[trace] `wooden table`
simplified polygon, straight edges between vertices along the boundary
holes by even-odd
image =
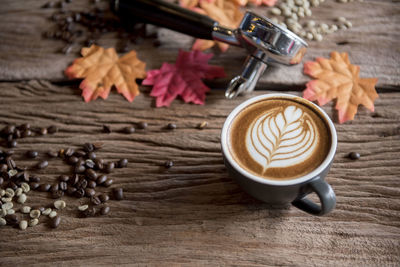
[[[291,68],[273,68],[264,75],[255,92],[233,100],[225,100],[222,89],[231,77],[240,72],[245,53],[240,48],[231,48],[225,53],[216,55],[211,63],[225,67],[229,78],[209,83],[213,88],[204,106],[190,105],[176,99],[170,108],[154,108],[154,101],[149,95],[149,88],[141,87],[142,94],[131,104],[114,92],[106,101],[99,100],[86,104],[82,101],[77,82],[68,82],[62,72],[72,61],[76,54],[64,55],[58,52],[64,45],[59,41],[42,39],[41,32],[52,25],[47,19],[53,11],[40,8],[46,1],[20,1],[3,0],[0,9],[0,125],[30,123],[37,126],[57,125],[61,130],[53,135],[20,139],[15,158],[18,164],[30,167],[39,160],[27,160],[22,154],[29,149],[35,149],[43,154],[46,150],[80,146],[86,142],[104,142],[104,147],[97,154],[108,161],[127,157],[129,165],[110,174],[114,181],[113,187],[122,186],[125,191],[125,199],[121,201],[110,201],[111,213],[105,217],[78,218],[77,206],[88,200],[63,197],[68,207],[61,211],[62,222],[59,228],[50,230],[44,217],[38,226],[23,231],[6,226],[0,228],[0,266],[36,265],[40,266],[155,265],[165,266],[176,265],[215,266],[228,265],[251,266],[273,265],[322,266],[398,266],[400,262],[400,58],[399,42],[400,5],[394,1],[368,1],[343,4],[328,0],[314,11],[315,19],[329,21],[339,15],[347,17],[353,22],[354,28],[327,36],[321,43],[312,42],[305,60],[312,60],[318,56],[328,57],[331,50],[349,52],[352,63],[361,65],[361,77],[379,77],[375,113],[360,107],[354,121],[343,124],[335,123],[338,134],[338,150],[327,180],[335,190],[337,197],[337,207],[333,212],[323,217],[312,216],[292,207],[275,207],[264,204],[247,195],[227,174],[222,160],[220,148],[220,130],[227,115],[239,103],[253,96],[278,90],[300,95],[308,78],[302,74],[302,65]],[[158,48],[153,47],[146,41],[139,45],[131,45],[150,69],[159,67],[162,61],[173,62],[180,48],[189,49],[192,41],[189,37],[160,28],[159,35],[162,45]],[[31,170],[45,181],[52,182],[61,174],[69,172],[69,166],[55,158],[47,169],[41,171]],[[102,125],[108,124],[114,131],[139,121],[148,121],[148,129],[130,134],[114,133],[102,133]],[[46,205],[54,202],[47,194],[35,191],[28,194],[28,205]],[[109,33],[99,41],[102,46],[113,46],[116,42],[115,34]],[[75,1],[66,8],[79,10],[88,4],[84,1]],[[332,104],[327,104],[323,109],[337,122],[337,117]],[[169,122],[177,123],[176,131],[167,131],[162,128]],[[347,155],[354,150],[362,155],[359,160],[350,160]],[[197,123],[208,121],[208,127],[202,130],[196,129]],[[163,165],[166,160],[173,160],[174,166],[167,170]]]

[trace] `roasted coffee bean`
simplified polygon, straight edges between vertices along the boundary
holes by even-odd
[[[50,189],[50,192],[54,192],[59,190],[59,184],[53,184]]]
[[[205,129],[208,125],[208,122],[204,121],[200,123],[197,125],[197,128],[201,130]]]
[[[77,184],[79,180],[79,176],[76,174],[75,174],[71,176],[68,182],[69,184],[73,186]]]
[[[95,188],[97,185],[98,184],[94,181],[88,181],[87,187],[91,188]]]
[[[74,156],[79,157],[77,158],[85,157],[86,156],[86,152],[82,150],[77,150],[76,152],[75,150]]]
[[[104,161],[105,160],[96,158],[94,161],[95,165],[95,168],[99,170],[102,170],[104,167]]]
[[[8,170],[8,166],[7,165],[3,163],[4,164],[0,164],[0,172],[6,172]]]
[[[121,188],[114,188],[113,191],[113,195],[115,200],[122,200],[124,197],[123,193],[123,189]]]
[[[78,189],[81,188],[85,189],[87,186],[87,180],[83,177],[81,177],[76,185],[75,185]]]
[[[72,148],[68,148],[64,151],[64,155],[67,157],[71,157],[74,153],[76,151]]]
[[[53,199],[58,199],[63,197],[64,195],[64,191],[60,190],[55,191],[51,192],[51,195]]]
[[[95,158],[96,160],[96,153],[92,151],[87,154],[88,159],[94,160]]]
[[[70,156],[68,159],[68,163],[71,164],[75,164],[80,160],[75,156]]]
[[[86,177],[90,179],[91,180],[95,181],[97,178],[98,177],[96,172],[92,169],[87,169],[85,172]]]
[[[140,129],[146,129],[148,126],[147,122],[142,121],[138,123],[137,122],[137,127]]]
[[[0,177],[0,187],[4,182],[4,181],[3,177]],[[1,206],[1,205],[0,204],[0,206]]]
[[[41,6],[43,7],[40,8],[53,8],[55,6],[55,2],[51,1],[52,2],[48,2]]]
[[[32,131],[28,129],[27,129],[23,131],[21,135],[22,139],[23,138],[27,137],[32,136]]]
[[[40,184],[39,191],[44,192],[48,192],[50,190],[51,186],[50,184],[44,183],[45,184]]]
[[[16,183],[12,182],[9,182],[8,187],[9,187],[15,191],[18,187]]]
[[[50,158],[54,158],[58,157],[59,153],[58,155],[58,152],[54,151],[49,151],[46,153],[48,157],[49,156]]]
[[[135,128],[132,126],[127,126],[129,127],[124,127],[122,130],[123,133],[130,134],[135,132]]]
[[[75,187],[69,186],[67,189],[67,194],[70,195],[74,195],[77,190]]]
[[[63,181],[62,180],[59,184],[59,189],[63,191],[66,191],[68,187],[67,183]]]
[[[103,174],[104,175],[101,175],[97,178],[96,183],[100,185],[101,184],[102,184],[107,180],[107,176]]]
[[[29,173],[26,171],[21,171],[23,172],[19,172],[16,176],[16,178],[20,180],[25,182],[29,182],[30,180]]]
[[[112,162],[108,162],[110,163],[107,163],[105,167],[105,171],[108,173],[111,173],[113,170],[115,166],[116,165]]]
[[[108,194],[102,193],[104,194],[101,194],[98,196],[101,202],[104,203],[108,201],[109,199],[109,198]]]
[[[29,183],[31,190],[35,190],[39,188],[40,184],[36,182],[31,182]]]
[[[84,173],[86,169],[84,165],[76,165],[74,171],[76,173]]]
[[[95,162],[93,160],[89,159],[88,158],[85,162],[85,166],[90,169],[94,169],[95,167]]]
[[[56,228],[60,225],[61,219],[61,217],[60,216],[56,216],[52,218],[51,219],[49,225],[52,228]]]
[[[127,159],[120,159],[117,163],[117,167],[120,168],[122,168],[127,167],[128,161]]]
[[[12,134],[11,134],[9,135],[8,135],[6,139],[7,143],[7,145],[12,141],[13,141],[14,138]]]
[[[62,182],[68,182],[70,178],[68,175],[60,175],[59,177],[59,181]]]
[[[16,163],[15,162],[12,158],[13,157],[9,156],[5,158],[8,169],[14,169],[16,167]]]
[[[16,139],[21,138],[21,134],[20,130],[16,129],[13,135],[13,138]]]
[[[101,201],[98,196],[92,196],[90,199],[90,203],[93,205],[97,205],[101,204]]]
[[[109,178],[110,179],[108,179],[102,184],[106,187],[108,187],[112,185],[113,181],[113,180]]]
[[[7,214],[6,216],[5,214],[5,219],[7,223],[8,224],[13,226],[18,224],[19,223],[19,219],[17,215],[15,214]]]
[[[47,167],[49,163],[47,162],[49,161],[44,160],[40,162],[36,165],[37,170],[38,169],[43,169]]]
[[[176,124],[170,123],[169,123],[166,128],[169,130],[175,130],[177,128]]]
[[[8,147],[10,148],[14,148],[18,145],[17,141],[13,139],[14,140],[9,141],[7,144]]]
[[[106,205],[104,206],[100,209],[100,214],[103,215],[107,215],[110,211],[110,207]]]
[[[31,151],[27,151],[26,155],[28,156],[26,157],[32,158],[36,158],[38,156],[38,152],[33,150],[29,150]]]
[[[54,125],[51,125],[51,126],[47,128],[47,130],[49,134],[53,134],[57,132],[58,132],[58,127]]]
[[[82,215],[85,217],[92,217],[96,215],[97,210],[93,207],[88,207],[88,208],[83,211],[82,210]]]
[[[169,168],[173,167],[174,164],[173,161],[169,160],[167,161],[166,161],[164,165],[166,167],[164,168]]]
[[[82,188],[78,189],[77,189],[74,194],[74,196],[76,196],[78,198],[82,198],[85,194],[85,190]]]
[[[31,125],[29,123],[25,123],[21,125],[18,127],[21,131],[23,131],[31,128]]]
[[[96,192],[93,188],[85,188],[85,195],[89,197],[94,196]]]
[[[85,143],[83,146],[84,150],[87,152],[91,152],[95,149],[94,148],[93,144],[89,143]]]
[[[30,176],[29,180],[31,181],[29,182],[34,182],[39,183],[41,179],[40,178],[40,177],[33,175],[35,176]]]
[[[47,133],[47,128],[41,128],[38,130],[38,134],[42,135],[46,135]]]
[[[112,132],[110,126],[104,125],[103,126],[103,132],[106,133],[111,133]]]
[[[349,154],[349,158],[353,160],[357,160],[362,156],[357,152],[352,152],[350,153]]]

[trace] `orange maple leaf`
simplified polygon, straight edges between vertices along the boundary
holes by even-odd
[[[79,87],[83,90],[82,95],[86,103],[87,102],[94,100],[99,96],[106,100],[108,96],[111,88],[114,84],[119,94],[122,94],[130,103],[139,93],[138,85],[135,81],[136,78],[146,78],[145,63],[137,58],[135,50],[119,58],[114,48],[103,49],[103,47],[92,45],[90,48],[86,47],[82,48],[81,53],[83,57],[76,59],[71,66],[66,69],[65,73],[70,79],[75,78],[85,78],[81,83]]]
[[[353,120],[357,111],[358,105],[362,104],[371,111],[374,111],[374,102],[378,95],[375,90],[375,86],[378,80],[377,78],[359,78],[360,67],[350,63],[347,53],[340,53],[333,51],[330,59],[321,58],[317,58],[315,62],[306,62],[304,65],[304,73],[316,79],[311,81],[306,84],[306,88],[303,94],[303,98],[313,101],[317,100],[319,105],[323,105],[337,97],[336,109],[338,110],[339,124],[349,120]]]
[[[181,6],[191,9],[197,12],[210,17],[224,26],[235,29],[238,27],[243,17],[243,14],[240,10],[240,6],[236,1],[230,0],[181,0],[180,3]],[[193,45],[192,50],[199,50],[203,51],[214,46],[216,43],[222,52],[226,51],[229,47],[228,44],[211,40],[197,39]]]

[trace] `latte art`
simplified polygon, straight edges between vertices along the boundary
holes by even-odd
[[[329,151],[331,144],[331,136],[327,125],[318,110],[300,98],[295,100],[279,97],[257,101],[247,106],[240,111],[233,120],[229,129],[229,149],[234,160],[238,163],[240,167],[253,174],[268,179],[294,179],[309,173],[322,163]]]
[[[256,121],[251,124],[246,136],[246,146],[252,158],[263,167],[263,174],[269,168],[283,168],[293,166],[303,162],[316,152],[318,132],[317,134],[315,123],[300,108],[290,105],[285,108],[279,107],[270,110],[260,116]]]

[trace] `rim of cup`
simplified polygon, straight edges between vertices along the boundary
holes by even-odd
[[[233,168],[244,176],[259,183],[280,186],[285,186],[303,183],[315,177],[323,171],[332,161],[335,155],[337,144],[337,134],[333,123],[327,114],[317,105],[305,99],[294,95],[278,93],[271,94],[265,94],[253,97],[243,102],[233,109],[225,121],[221,133],[221,142],[222,152],[226,159]],[[228,140],[228,131],[233,120],[238,114],[241,111],[246,107],[253,103],[265,99],[276,97],[293,99],[306,104],[319,111],[320,115],[322,115],[325,122],[328,125],[331,136],[331,147],[324,161],[315,169],[309,173],[298,178],[279,181],[261,177],[253,174],[241,167],[239,165],[232,157],[229,149]]]

